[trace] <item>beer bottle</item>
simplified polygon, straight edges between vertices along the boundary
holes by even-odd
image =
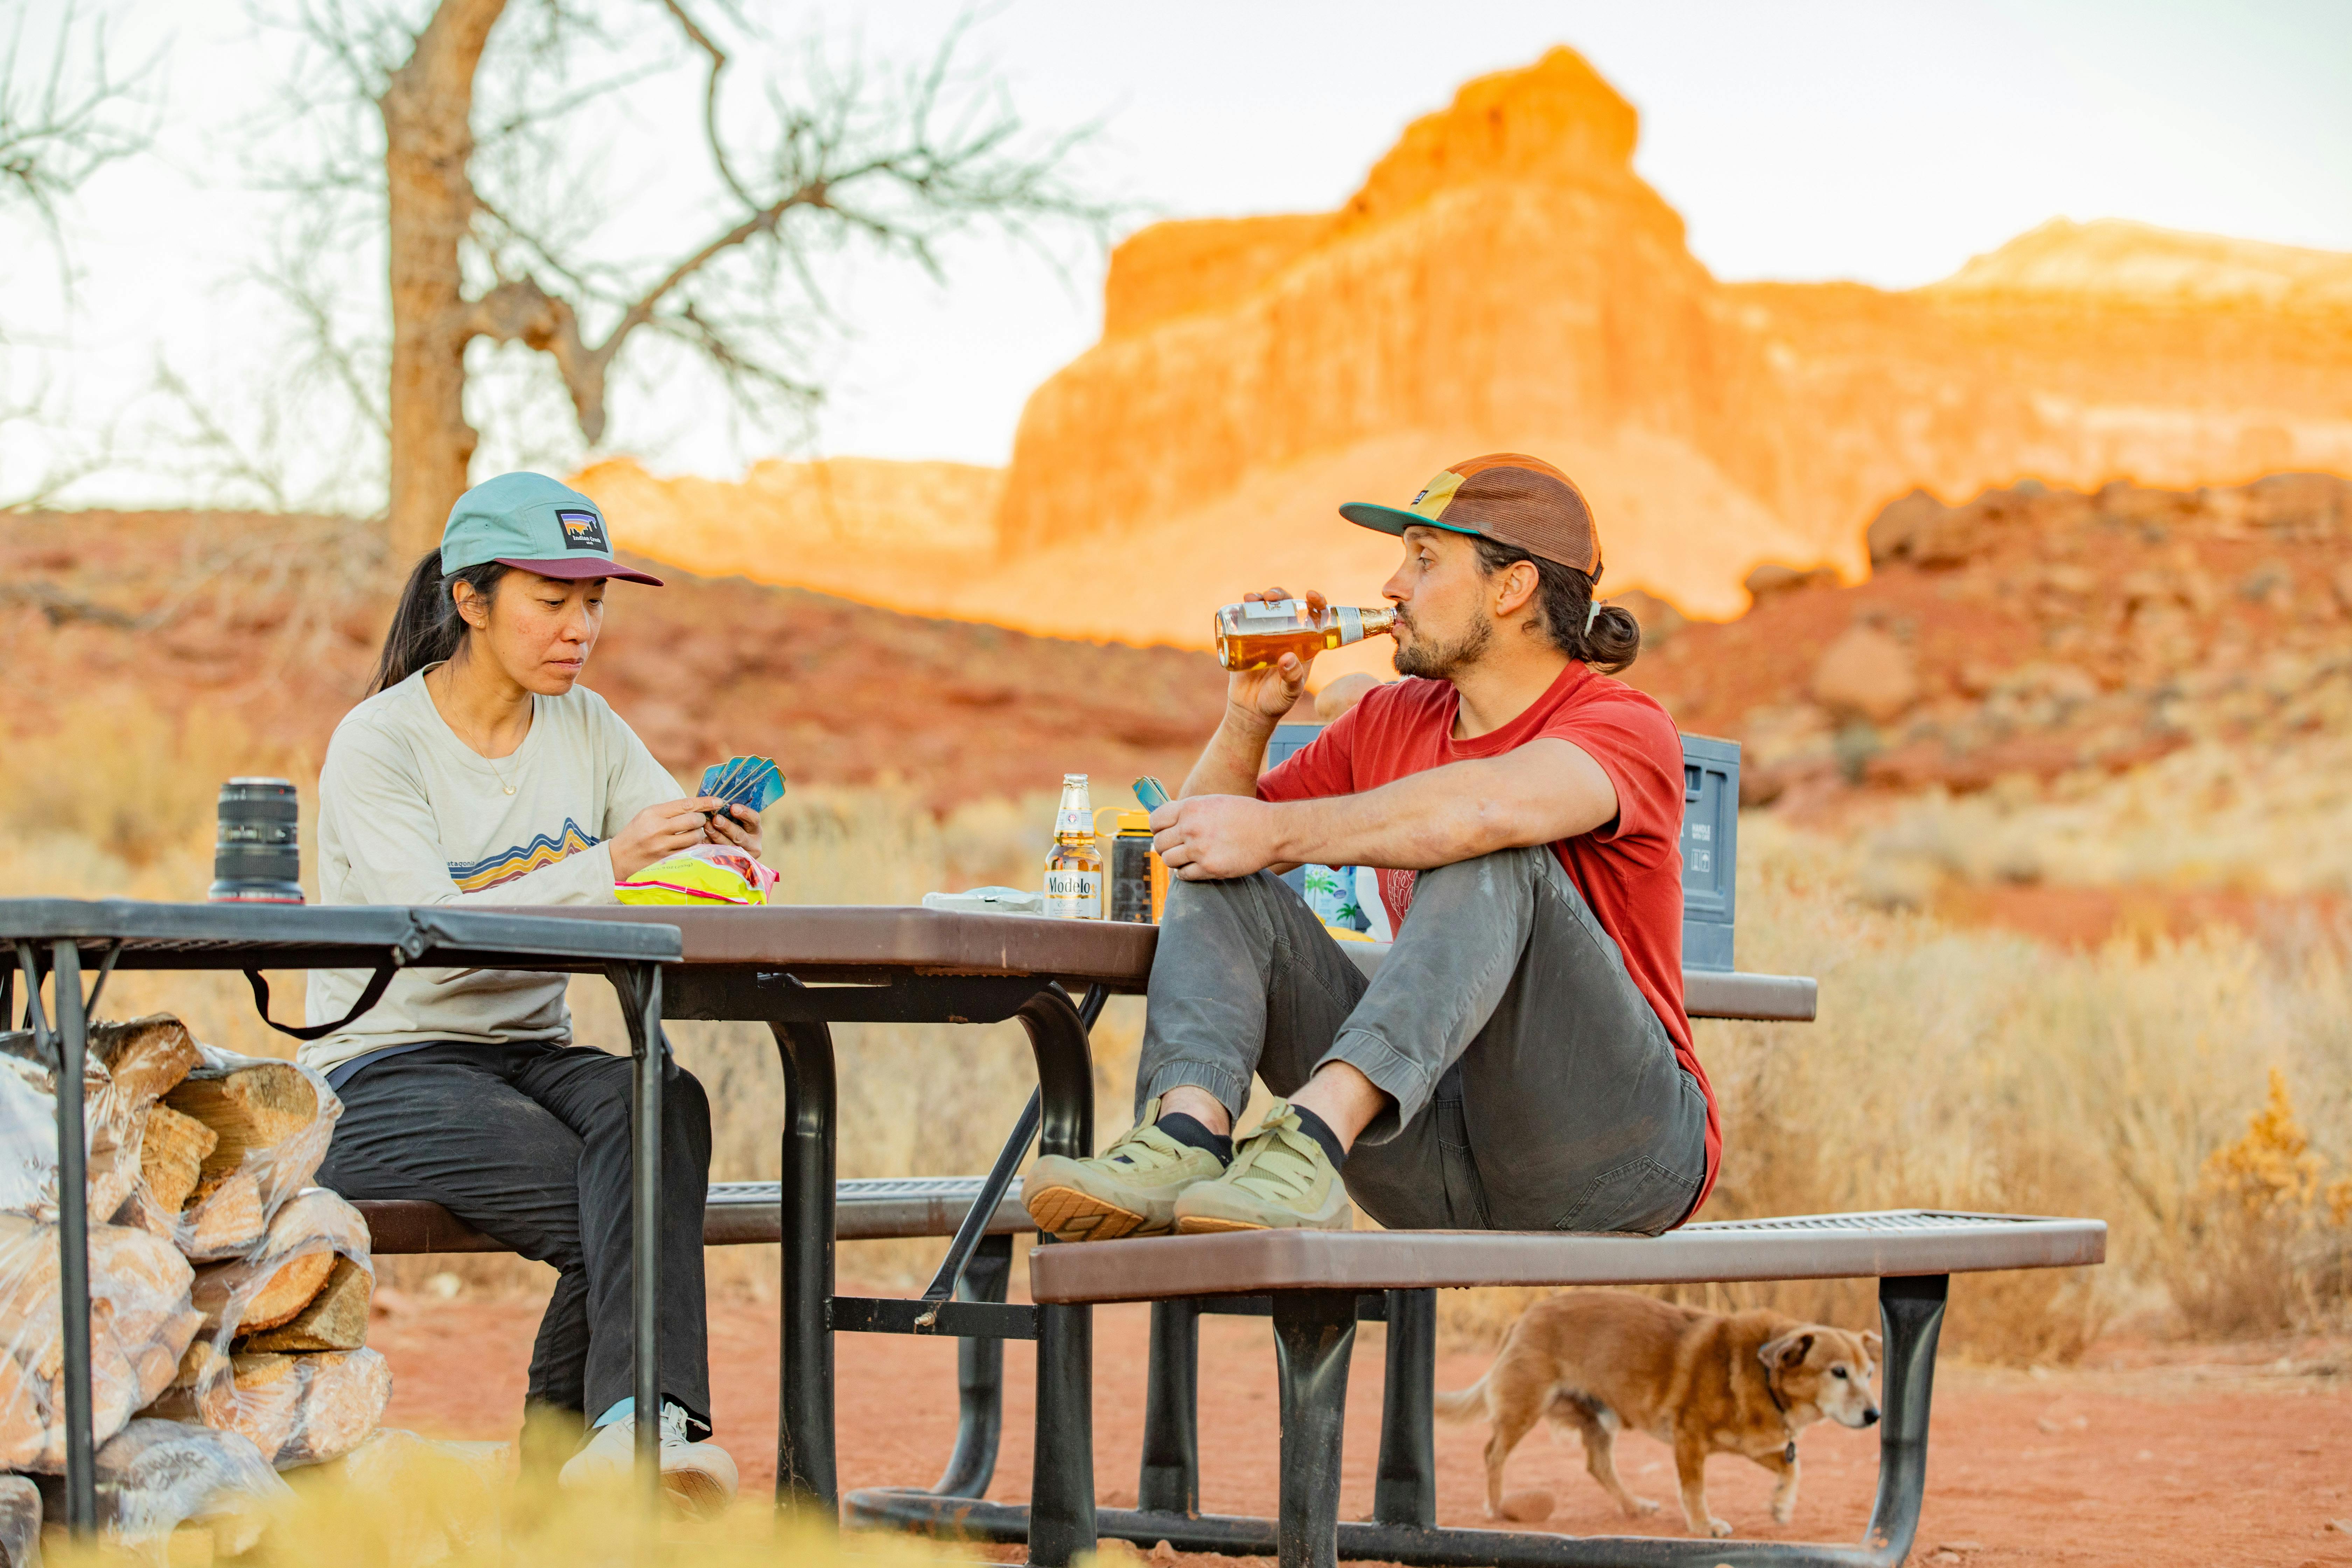
[[[1055,918],[1102,919],[1103,858],[1095,840],[1094,823],[1087,774],[1066,773],[1055,822],[1055,843],[1045,864],[1045,914]]]
[[[1391,634],[1398,617],[1394,607],[1363,608],[1328,605],[1318,616],[1304,600],[1295,598],[1270,602],[1251,601],[1222,607],[1216,616],[1216,645],[1220,664],[1228,670],[1252,670],[1276,664],[1285,653],[1296,654],[1303,662],[1322,652],[1355,643],[1369,636]]]

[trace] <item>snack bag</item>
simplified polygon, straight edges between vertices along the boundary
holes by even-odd
[[[614,896],[620,903],[636,905],[763,905],[781,875],[734,845],[702,844],[695,846],[645,867],[628,879],[615,883]]]

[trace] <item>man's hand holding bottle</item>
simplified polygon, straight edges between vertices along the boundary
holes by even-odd
[[[1286,652],[1275,663],[1255,668],[1236,669],[1229,676],[1228,706],[1268,724],[1278,721],[1294,708],[1304,689],[1314,659],[1312,652],[1303,658],[1295,653]],[[1243,603],[1280,603],[1293,597],[1285,588],[1275,587],[1244,595]],[[1314,618],[1320,620],[1329,603],[1325,594],[1311,588],[1300,595]]]

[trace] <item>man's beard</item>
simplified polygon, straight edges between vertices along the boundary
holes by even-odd
[[[1448,680],[1480,660],[1491,647],[1495,636],[1492,621],[1482,619],[1453,644],[1439,644],[1423,637],[1415,626],[1415,638],[1410,646],[1401,644],[1394,658],[1394,667],[1401,675]]]

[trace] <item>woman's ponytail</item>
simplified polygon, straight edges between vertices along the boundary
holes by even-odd
[[[407,578],[384,641],[369,694],[373,695],[397,685],[425,667],[449,659],[465,640],[468,627],[455,607],[454,584],[466,581],[487,599],[509,568],[494,561],[443,575],[438,546],[424,553]]]

